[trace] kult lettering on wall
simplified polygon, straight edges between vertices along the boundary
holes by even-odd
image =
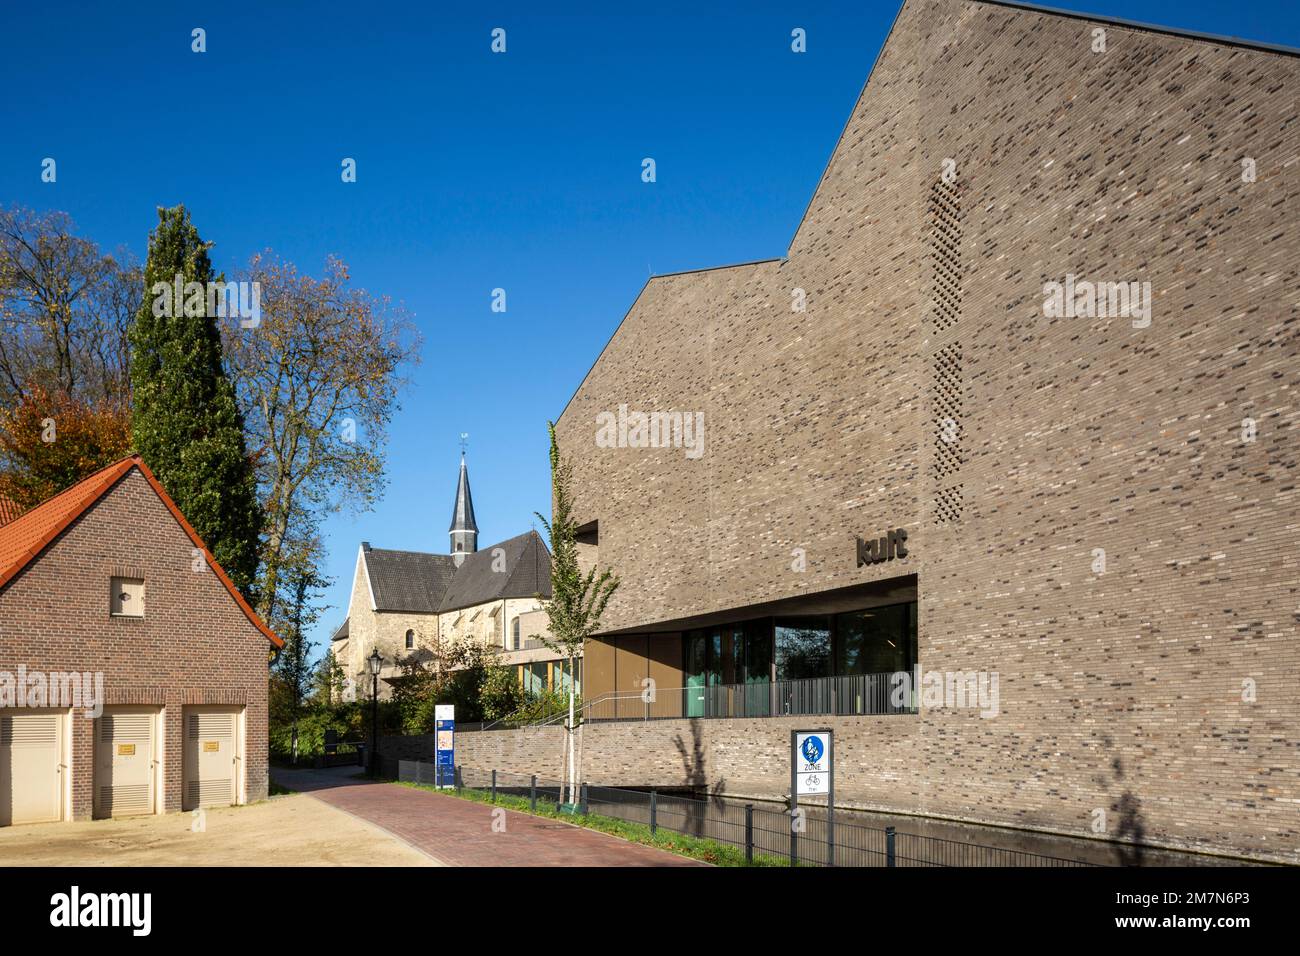
[[[897,558],[901,559],[907,557],[908,553],[905,543],[909,534],[903,529],[895,529],[880,537],[867,540],[856,538],[857,552],[857,566],[861,567],[868,564],[876,564]]]

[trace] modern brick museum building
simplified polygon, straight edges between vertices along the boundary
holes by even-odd
[[[623,581],[585,655],[584,776],[594,783],[693,782],[727,795],[779,799],[789,790],[789,730],[811,724],[836,730],[837,800],[844,806],[1300,863],[1300,272],[1300,57],[1296,51],[984,0],[906,0],[784,257],[650,279],[558,420],[562,452],[573,460],[584,553]]]

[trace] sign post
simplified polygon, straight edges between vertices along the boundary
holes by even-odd
[[[455,722],[454,717],[454,705],[435,705],[436,758],[435,767],[435,786],[439,788],[455,786],[454,739]]]
[[[833,735],[830,729],[813,730],[791,730],[791,825],[793,829],[797,816],[799,796],[827,794],[827,839],[828,865],[834,866],[834,797],[833,774],[834,770]]]

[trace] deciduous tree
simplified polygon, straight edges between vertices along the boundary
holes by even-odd
[[[130,423],[128,410],[120,405],[93,405],[62,392],[49,392],[43,385],[30,384],[16,406],[0,409],[0,493],[26,509],[63,490],[95,471],[123,457],[130,447]]]
[[[338,510],[365,511],[379,498],[385,484],[387,426],[398,406],[403,369],[418,358],[418,337],[404,311],[349,285],[348,269],[339,259],[329,259],[322,279],[300,274],[294,266],[269,255],[253,258],[246,278],[261,289],[261,320],[255,328],[225,327],[225,355],[241,408],[256,469],[260,499],[266,515],[259,582],[259,611],[268,619],[276,617],[289,540],[327,512]]]
[[[548,423],[553,492],[553,512],[550,520],[540,513],[536,515],[547,531],[550,540],[552,597],[546,606],[550,636],[535,635],[538,639],[567,658],[570,674],[576,674],[575,663],[587,638],[597,631],[607,604],[619,586],[619,580],[609,569],[599,570],[595,564],[584,574],[579,564],[575,521],[573,514],[572,463],[560,455],[553,421]],[[569,797],[571,802],[577,786],[577,770],[574,751],[576,689],[574,681],[569,681],[569,714],[566,726],[568,737]]]
[[[129,402],[128,328],[141,300],[143,281],[140,267],[126,252],[116,257],[104,254],[94,242],[77,236],[71,218],[64,212],[39,213],[20,207],[0,210],[0,404],[13,408],[34,385],[45,389],[48,395],[63,394],[93,406],[120,406]]]

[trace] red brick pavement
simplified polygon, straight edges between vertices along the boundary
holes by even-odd
[[[338,774],[274,770],[277,781],[374,824],[445,864],[456,866],[701,866],[706,864],[559,821],[504,809],[505,831],[492,832],[493,812],[502,808],[389,783],[374,783]]]

